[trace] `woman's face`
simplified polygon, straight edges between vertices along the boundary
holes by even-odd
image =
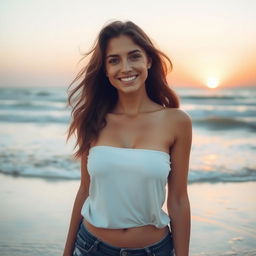
[[[123,36],[116,37],[109,40],[108,45],[106,51],[105,62],[106,74],[110,82],[116,89],[125,93],[135,91],[145,85],[145,81],[148,74],[148,70],[151,66],[151,60],[147,56],[145,51],[139,46],[133,42],[129,36],[121,35]]]

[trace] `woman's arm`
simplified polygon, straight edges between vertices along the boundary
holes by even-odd
[[[174,247],[176,256],[189,256],[190,224],[190,207],[189,200],[187,192],[187,181],[189,166],[189,161],[192,139],[192,122],[190,116],[181,110],[178,110],[175,116],[175,126],[174,124],[175,139],[174,143],[170,150],[171,162],[171,170],[170,174],[168,178],[168,192],[167,205],[168,213],[171,219],[171,227],[173,234]]]
[[[75,241],[80,222],[82,218],[81,211],[84,201],[85,201],[89,194],[90,177],[88,173],[87,166],[87,157],[88,153],[84,153],[81,159],[81,179],[80,186],[78,190],[74,204],[70,222],[69,230],[68,233],[64,250],[63,255],[64,256],[72,256]]]

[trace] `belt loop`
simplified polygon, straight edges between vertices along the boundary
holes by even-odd
[[[97,251],[98,250],[98,246],[100,242],[99,240],[95,240],[94,244],[93,245],[93,251]]]
[[[151,251],[148,247],[145,247],[146,253],[147,251],[147,256],[154,256],[156,255],[152,252]]]
[[[125,248],[121,248],[120,252],[119,253],[120,256],[127,256],[128,254],[125,250]]]

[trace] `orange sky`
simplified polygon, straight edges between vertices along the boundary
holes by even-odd
[[[106,21],[111,19],[132,20],[144,29],[146,33],[150,36],[159,48],[168,54],[172,60],[174,68],[169,77],[170,84],[176,86],[206,86],[207,79],[211,77],[218,79],[220,87],[235,86],[256,86],[256,34],[255,30],[256,22],[254,11],[256,7],[256,1],[246,0],[225,0],[221,1],[199,0],[188,1],[182,0],[162,0],[152,3],[146,0],[137,1],[131,0],[124,5],[123,1],[114,0],[104,1],[96,0],[89,2],[80,0],[75,2],[62,0],[48,1],[39,0],[35,1],[31,0],[23,1],[14,0],[0,2],[0,14],[2,18],[1,28],[0,67],[0,86],[67,86],[79,70],[78,62],[80,58],[79,49],[83,52],[87,51],[93,42],[97,34]]]

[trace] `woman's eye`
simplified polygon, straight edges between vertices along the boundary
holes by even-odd
[[[119,60],[117,58],[113,58],[109,60],[109,63],[112,64],[117,64]]]
[[[139,54],[133,54],[132,56],[131,54],[131,59],[134,60],[136,60],[142,56]]]

